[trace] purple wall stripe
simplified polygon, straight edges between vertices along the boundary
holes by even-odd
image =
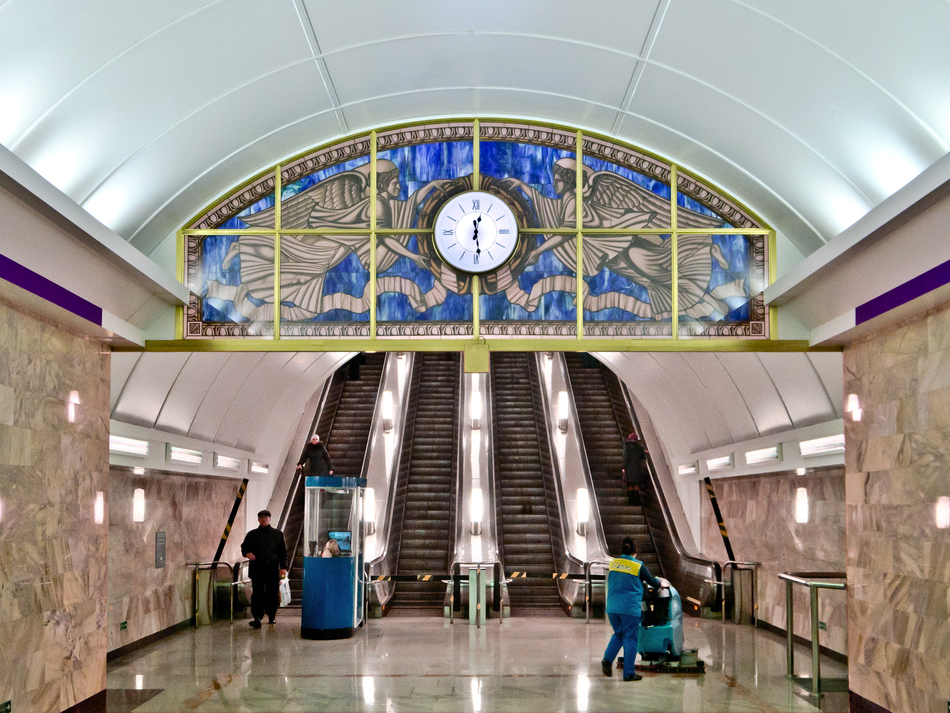
[[[102,309],[46,278],[0,254],[0,278],[5,280],[65,309],[70,312],[99,326],[102,326]]]
[[[950,260],[857,307],[855,311],[855,322],[859,325],[938,288],[950,283]]]

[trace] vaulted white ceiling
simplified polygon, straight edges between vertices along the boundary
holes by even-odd
[[[787,1],[783,0],[486,0],[476,3],[412,0],[396,3],[323,0],[175,0],[144,4],[119,0],[0,0],[0,142],[140,250],[166,262],[175,251],[155,249],[200,208],[250,175],[305,149],[363,129],[432,117],[520,117],[576,126],[631,142],[687,166],[738,197],[780,231],[785,269],[816,249],[946,153],[950,140],[950,5],[944,0]]]

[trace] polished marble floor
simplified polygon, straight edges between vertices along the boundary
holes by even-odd
[[[282,611],[277,624],[253,631],[244,620],[184,631],[117,659],[108,665],[108,711],[176,712],[183,711],[453,711],[476,713],[499,711],[603,711],[778,712],[819,710],[803,696],[803,689],[785,677],[786,655],[784,639],[776,634],[712,620],[685,619],[686,648],[696,648],[707,666],[704,674],[645,674],[642,682],[623,682],[618,670],[612,678],[603,677],[599,666],[610,629],[602,621],[589,624],[580,619],[516,617],[502,622],[491,620],[479,630],[458,619],[453,625],[440,618],[389,617],[371,621],[351,639],[331,641],[302,640],[299,635],[299,618]],[[847,693],[827,693],[820,703],[822,711],[847,712]],[[822,677],[844,677],[846,666],[822,657]],[[797,674],[808,675],[811,652],[803,647],[796,652]]]

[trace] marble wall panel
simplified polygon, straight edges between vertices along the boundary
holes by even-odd
[[[192,617],[192,592],[194,569],[187,566],[187,562],[207,562],[214,558],[241,483],[241,479],[185,475],[153,470],[137,476],[130,468],[114,466],[110,473],[110,515],[108,647],[111,651],[188,620]],[[243,499],[221,560],[233,562],[241,559],[240,544],[244,536],[245,502]],[[146,510],[145,522],[132,522],[132,501],[135,488],[145,490]],[[166,532],[166,565],[162,568],[155,568],[155,540],[157,532]],[[220,577],[226,577],[226,568],[221,568]],[[127,629],[121,630],[121,622],[127,622]]]
[[[716,479],[712,482],[736,560],[758,562],[758,618],[783,630],[786,626],[786,583],[778,578],[778,573],[794,571],[845,571],[846,524],[844,468],[839,467],[811,469],[803,477],[787,471],[762,475]],[[827,624],[827,629],[819,632],[820,644],[840,653],[847,653],[847,611],[845,593],[838,591],[824,591],[819,594],[819,619]],[[702,497],[702,552],[721,562],[728,559],[717,522],[704,487]],[[807,588],[795,586],[793,590],[794,633],[811,640],[810,607]],[[809,498],[809,523],[800,524],[794,520],[794,504],[798,487],[807,487]]]
[[[99,343],[93,342],[0,300],[0,643],[0,702],[10,700],[13,710],[24,713],[64,710],[105,689],[107,525],[94,523],[95,492],[108,493],[108,425],[110,354]],[[70,421],[67,405],[74,390],[80,400]]]
[[[848,546],[849,677],[851,690],[895,713],[944,713],[950,699],[950,529],[938,529],[935,515],[937,499],[950,495],[950,308],[945,306],[850,345],[844,352],[845,393],[856,393],[867,417],[856,423],[846,418],[846,470]]]

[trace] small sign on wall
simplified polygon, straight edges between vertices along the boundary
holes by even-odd
[[[155,569],[162,568],[165,566],[166,558],[166,531],[155,532]]]

